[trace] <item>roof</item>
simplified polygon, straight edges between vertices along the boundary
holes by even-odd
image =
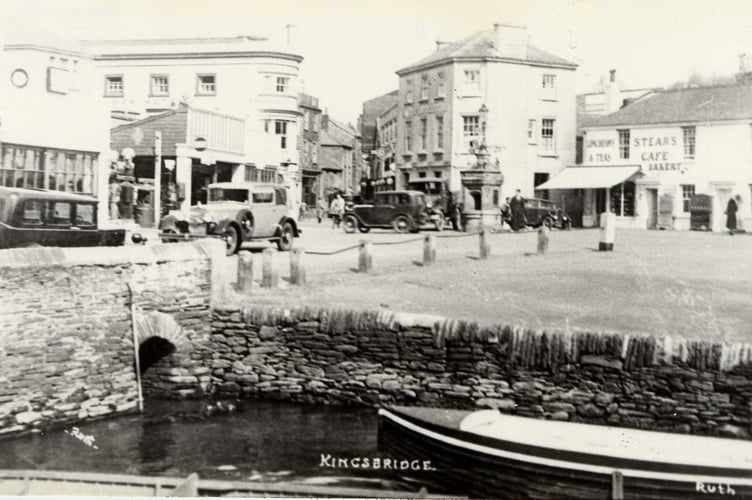
[[[514,60],[534,64],[540,64],[575,69],[577,64],[551,54],[532,45],[528,44],[526,58],[522,59],[515,56],[507,46],[496,47],[496,32],[492,29],[488,29],[476,33],[462,40],[449,44],[417,62],[397,71],[398,75],[449,61],[466,59],[470,60],[479,59]]]
[[[536,190],[579,189],[608,188],[621,183],[635,175],[640,171],[640,165],[612,166],[571,166],[566,168],[555,176],[555,177],[536,187]]]
[[[752,119],[752,85],[737,85],[704,87],[659,91],[638,100],[614,113],[593,120],[588,127],[598,127],[696,122]]]
[[[320,146],[339,146],[353,148],[355,139],[358,133],[348,125],[345,125],[329,117],[327,118],[328,125],[326,129],[322,127],[319,133],[320,141]]]

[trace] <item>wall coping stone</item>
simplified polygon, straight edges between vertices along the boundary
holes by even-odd
[[[215,256],[224,254],[224,242],[211,239],[202,239],[191,242],[164,245],[142,246],[129,245],[114,247],[43,247],[4,249],[0,251],[0,269],[20,269],[41,267],[112,266],[127,264],[156,264],[168,261],[187,261],[211,259]]]

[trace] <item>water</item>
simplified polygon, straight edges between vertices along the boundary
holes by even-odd
[[[0,440],[0,468],[13,469],[63,470],[170,476],[182,477],[196,471],[203,478],[269,481],[334,476],[389,479],[382,472],[320,467],[322,454],[344,457],[374,457],[377,453],[377,418],[375,410],[366,408],[302,405],[286,402],[246,400],[239,402],[239,411],[205,417],[201,413],[210,403],[205,401],[146,401],[146,413],[75,425],[82,435],[95,437],[91,447],[75,437],[72,425],[45,433]]]

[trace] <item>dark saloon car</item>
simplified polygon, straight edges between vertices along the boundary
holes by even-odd
[[[97,225],[97,212],[98,200],[91,196],[81,195],[52,190],[0,187],[0,248],[36,246],[78,247],[89,246],[119,246],[125,243],[125,229],[99,229]]]
[[[527,198],[525,201],[525,209],[526,225],[530,227],[539,227],[543,225],[549,228],[571,229],[571,220],[567,214],[552,201],[536,198]]]
[[[428,221],[426,202],[424,193],[417,191],[386,191],[375,193],[372,201],[353,205],[346,208],[343,220],[343,225],[345,232],[351,233],[357,230],[364,233],[368,232],[372,228],[391,228],[400,233],[419,231],[420,227]]]
[[[301,232],[295,219],[287,205],[287,191],[283,186],[265,184],[224,182],[208,185],[208,204],[192,206],[187,213],[179,211],[173,211],[161,220],[159,225],[162,241],[171,242],[185,239],[215,236],[223,238],[226,242],[228,255],[236,253],[244,241],[259,240],[274,241],[280,251],[288,251],[293,247],[293,238],[299,236]]]

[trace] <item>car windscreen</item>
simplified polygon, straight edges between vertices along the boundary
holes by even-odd
[[[244,203],[248,202],[248,189],[228,188],[209,188],[209,202],[234,201]]]

